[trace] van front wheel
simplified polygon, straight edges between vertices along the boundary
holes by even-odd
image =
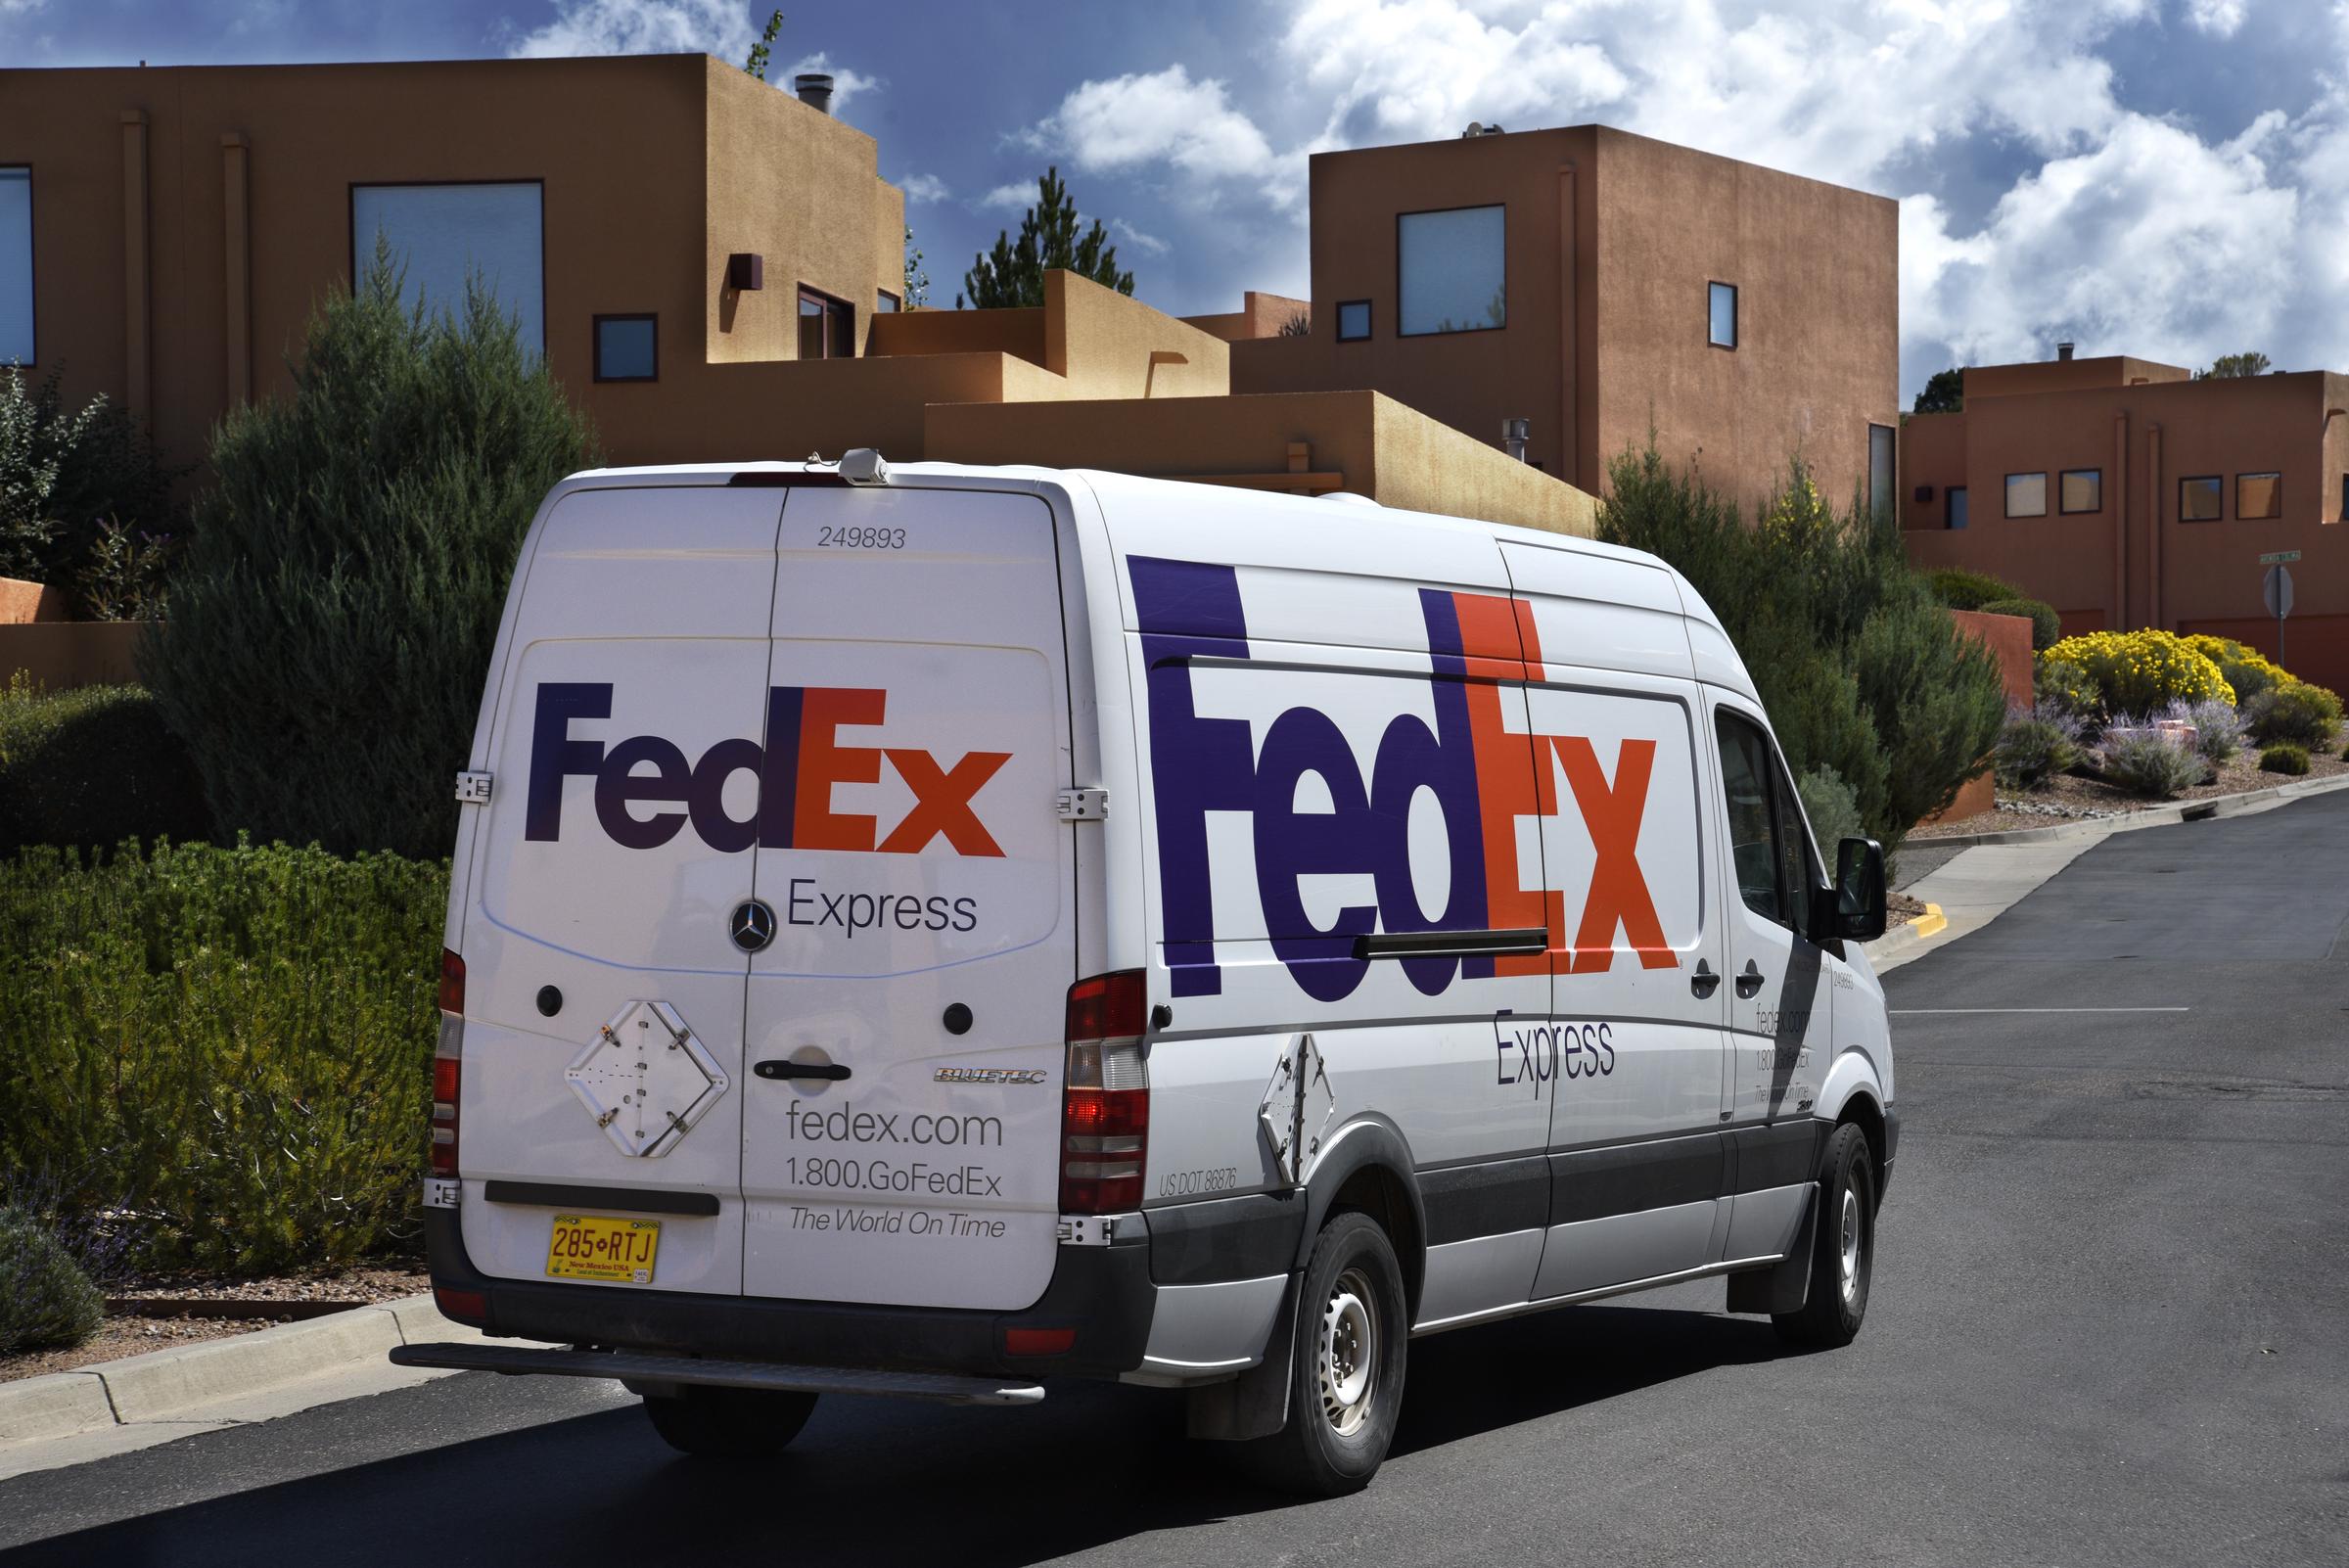
[[[1403,1396],[1409,1328],[1402,1275],[1391,1242],[1373,1219],[1357,1211],[1334,1216],[1320,1233],[1304,1274],[1295,1324],[1287,1423],[1281,1432],[1247,1445],[1247,1459],[1262,1478],[1284,1489],[1324,1496],[1352,1493],[1367,1485],[1385,1457],[1394,1436]]]
[[[1801,1311],[1773,1315],[1773,1322],[1782,1341],[1806,1347],[1840,1348],[1853,1342],[1866,1314],[1874,1250],[1876,1202],[1870,1150],[1860,1128],[1847,1124],[1838,1127],[1825,1147],[1818,1187],[1818,1210],[1808,1296]]]
[[[644,1408],[658,1435],[675,1451],[696,1456],[719,1458],[760,1458],[780,1452],[796,1438],[813,1410],[817,1396],[809,1393],[685,1385],[676,1395],[644,1397]]]

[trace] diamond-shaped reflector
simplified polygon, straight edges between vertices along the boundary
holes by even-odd
[[[623,1155],[649,1159],[667,1154],[726,1092],[729,1080],[668,1002],[639,1000],[628,1003],[599,1031],[566,1071],[566,1080],[584,1107]]]

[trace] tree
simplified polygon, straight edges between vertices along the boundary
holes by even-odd
[[[1128,296],[1134,292],[1133,274],[1118,270],[1115,252],[1099,219],[1080,238],[1077,209],[1054,166],[1038,179],[1039,200],[1023,217],[1017,242],[1001,230],[990,254],[976,255],[974,267],[966,274],[964,295],[957,295],[956,306],[982,308],[1036,306],[1043,304],[1043,275],[1046,270],[1066,269]]]
[[[172,587],[170,615],[140,648],[140,669],[175,732],[186,738],[220,829],[345,853],[386,849],[414,858],[446,856],[455,820],[449,780],[465,761],[518,545],[549,486],[593,460],[593,435],[498,301],[474,279],[456,310],[402,307],[400,270],[382,240],[355,293],[331,296],[310,321],[288,396],[231,411],[210,449],[215,483],[198,504],[196,527]]]
[[[1914,400],[1912,412],[1919,414],[1962,411],[1963,406],[1962,369],[1953,367],[1933,374]]]
[[[77,583],[116,533],[161,539],[176,530],[170,489],[185,470],[165,465],[142,425],[101,393],[76,411],[68,407],[61,392],[61,372],[54,370],[36,386],[20,367],[0,366],[0,575],[66,587]],[[81,609],[93,609],[86,595]]]
[[[903,308],[911,310],[926,305],[930,283],[924,263],[924,253],[913,245],[913,232],[909,225],[904,228],[903,245],[903,261],[901,301]]]
[[[2264,354],[2255,350],[2219,356],[2210,367],[2195,373],[2194,380],[2249,378],[2265,374],[2271,369],[2271,360]]]
[[[748,74],[761,82],[765,81],[773,46],[779,35],[785,20],[784,13],[778,9],[772,11],[760,39],[752,48],[743,69]]]

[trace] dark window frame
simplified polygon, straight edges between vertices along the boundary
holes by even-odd
[[[1375,313],[1373,301],[1368,299],[1337,300],[1334,319],[1336,340],[1341,343],[1368,341],[1375,332]],[[1348,334],[1345,330],[1345,313],[1349,306],[1360,305],[1364,315],[1364,328],[1359,334]],[[1398,275],[1400,284],[1400,230],[1398,236]]]
[[[1885,499],[1881,509],[1883,516],[1897,517],[1899,509],[1898,494],[1898,428],[1868,422],[1866,426],[1868,446],[1868,496],[1871,513],[1877,510],[1875,495],[1879,477],[1875,460],[1879,432],[1886,454],[1887,467],[1881,476]]]
[[[1714,709],[1718,779],[1727,815],[1727,757],[1731,738],[1724,731],[1728,724],[1743,725],[1760,742],[1764,768],[1765,808],[1772,838],[1771,856],[1778,909],[1773,913],[1754,908],[1737,877],[1734,860],[1734,823],[1727,823],[1731,855],[1731,882],[1745,910],[1803,938],[1809,907],[1809,888],[1825,885],[1823,870],[1786,762],[1768,727],[1755,715],[1724,703]],[[1794,852],[1804,881],[1789,882],[1789,849]],[[1789,830],[1797,830],[1790,841],[1782,836]]]
[[[2019,471],[2004,475],[2002,499],[2003,507],[2002,517],[2008,519],[2027,519],[2043,518],[2049,515],[2046,503],[2048,471]],[[2011,484],[2014,479],[2037,478],[2041,483],[2041,508],[2036,512],[2017,512],[2013,510]]]
[[[546,179],[542,176],[424,179],[382,178],[346,181],[346,284],[355,295],[358,277],[355,209],[357,189],[415,189],[492,185],[530,185],[537,188],[539,224],[540,352],[543,358],[551,342],[548,327]]]
[[[1945,486],[1944,493],[1945,504],[1943,526],[1946,530],[1964,530],[1970,527],[1970,496],[1969,487],[1965,485]],[[1962,508],[1966,514],[1966,522],[1956,521],[1956,513]],[[1965,498],[1961,504],[1958,500],[1959,496]]]
[[[2344,471],[2341,478],[2340,509],[2335,522],[2349,522],[2349,471]]]
[[[659,333],[657,312],[611,312],[591,315],[591,380],[595,383],[637,384],[659,382]],[[608,375],[604,373],[601,331],[604,323],[643,321],[650,324],[653,331],[652,355],[652,371],[645,375]]]
[[[1708,280],[1707,300],[1708,346],[1726,351],[1736,352],[1741,341],[1741,293],[1738,285],[1721,280]],[[1712,311],[1713,290],[1727,289],[1729,299],[1729,341],[1724,344],[1712,336]]]
[[[856,358],[856,344],[855,307],[849,301],[827,294],[804,283],[797,284],[797,302],[795,306],[795,322],[804,322],[806,318],[805,304],[812,301],[824,307],[826,330],[824,335],[825,352],[816,358],[827,359]],[[833,322],[831,312],[836,309],[845,315],[848,347],[845,353],[833,353],[834,342],[831,329]],[[799,357],[804,360],[809,357],[802,351]]]
[[[2180,523],[2212,523],[2225,521],[2225,497],[2226,476],[2222,474],[2182,476],[2179,482],[2177,518]],[[2188,517],[2186,504],[2187,486],[2205,483],[2212,486],[2218,508],[2208,517]]]
[[[906,308],[901,295],[883,289],[876,289],[875,315],[902,313]],[[883,300],[889,301],[886,305],[882,304]]]
[[[2101,467],[2058,471],[2056,490],[2057,515],[2090,515],[2102,512]],[[2076,508],[2064,504],[2063,489],[2063,480],[2078,475],[2089,475],[2095,477],[2096,500],[2095,506]]]
[[[32,356],[14,362],[23,370],[35,369],[39,363],[37,235],[39,230],[35,166],[31,161],[0,161],[0,170],[23,170],[25,180],[27,211],[27,233],[26,238],[27,275],[30,296],[28,329],[31,335]]]
[[[1395,294],[1398,303],[1397,338],[1451,336],[1471,336],[1507,330],[1509,284],[1507,246],[1508,236],[1507,202],[1477,202],[1447,208],[1396,212],[1394,223],[1394,260]],[[1440,215],[1452,212],[1483,210],[1489,208],[1500,210],[1503,222],[1500,251],[1501,270],[1500,291],[1503,303],[1503,322],[1497,327],[1468,327],[1410,332],[1405,331],[1402,324],[1403,277],[1401,243],[1403,222],[1409,217]]]
[[[2237,521],[2275,521],[2283,518],[2283,495],[2281,471],[2240,471],[2234,475],[2234,513]],[[2242,482],[2247,479],[2273,479],[2275,483],[2273,493],[2273,510],[2256,514],[2247,513],[2243,509]]]

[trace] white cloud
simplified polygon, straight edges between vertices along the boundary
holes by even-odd
[[[2189,23],[2203,33],[2222,38],[2231,37],[2241,27],[2247,8],[2246,0],[2187,0],[2186,11]]]
[[[746,59],[759,34],[749,23],[747,10],[729,0],[559,0],[555,19],[513,41],[507,52],[515,57],[560,57],[593,55],[701,52],[738,63]]]
[[[1022,209],[1034,204],[1036,199],[1037,186],[1032,181],[1018,181],[995,186],[977,199],[976,207],[982,209],[995,208]]]
[[[911,173],[903,176],[897,182],[909,203],[934,203],[947,200],[952,195],[944,180],[934,174],[924,173]]]
[[[1085,171],[1146,179],[1182,207],[1251,234],[1267,275],[1301,271],[1306,158],[1322,148],[1454,137],[1473,120],[1519,129],[1595,121],[1902,199],[1903,339],[1920,355],[1982,361],[2042,354],[2057,337],[2077,339],[2084,352],[2125,352],[2199,365],[2220,352],[2262,347],[2283,365],[2349,364],[2349,0],[2317,11],[2261,11],[2261,28],[2287,29],[2313,64],[2248,124],[2190,124],[2167,102],[2140,109],[2109,59],[2116,37],[2180,17],[2215,49],[2243,29],[2249,0],[1292,0],[1267,51],[1282,99],[1255,118],[1221,79],[1194,79],[1182,66],[1082,83],[1017,140]],[[1984,197],[1967,178],[2020,163]],[[1933,192],[1964,193],[1962,214]]]
[[[1116,218],[1109,221],[1108,228],[1122,241],[1128,243],[1154,257],[1170,253],[1171,247],[1168,241],[1140,230],[1126,219]]]

